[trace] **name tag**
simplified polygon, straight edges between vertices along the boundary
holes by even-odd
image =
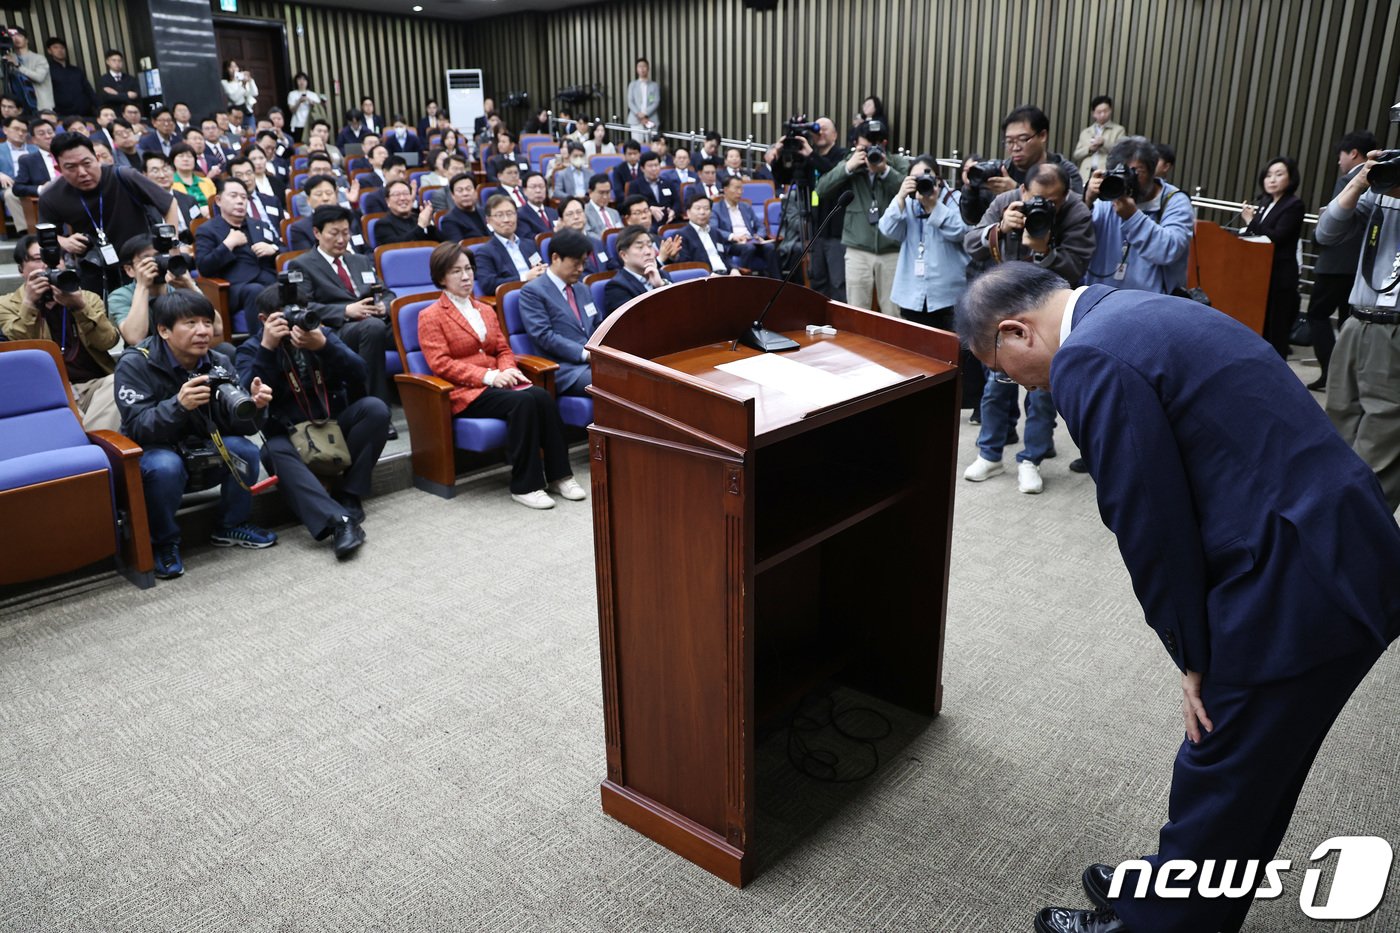
[[[601,251],[597,253],[597,258],[600,264],[606,264],[609,260],[606,251]]]
[[[353,234],[351,237],[351,243],[356,246],[359,247],[364,245],[364,237],[360,234]]]
[[[371,270],[361,272],[362,282],[365,284],[372,285],[376,283],[375,273]]]
[[[263,229],[264,239],[270,242],[275,241],[275,235],[273,231],[270,227],[264,227]]]
[[[274,166],[277,175],[285,175],[286,173],[285,169],[280,166]],[[281,152],[279,149],[278,155],[281,156]]]
[[[1395,308],[1400,301],[1400,287],[1387,292],[1378,294],[1376,303],[1377,307],[1390,308]]]
[[[189,210],[189,217],[192,219],[196,218],[200,216],[200,209],[198,205],[192,205]]]
[[[584,309],[588,316],[596,316],[597,312],[595,306],[591,302],[585,304]]]
[[[663,196],[670,197],[672,196],[672,191],[668,188],[662,188],[661,190]]]
[[[273,216],[280,216],[280,211],[276,206],[265,205],[265,208],[268,213]]]

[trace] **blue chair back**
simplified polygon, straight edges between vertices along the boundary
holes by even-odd
[[[370,169],[368,159],[362,156],[355,156],[347,160],[345,164],[345,169],[346,173],[352,176],[356,172]]]
[[[556,156],[547,156],[542,161],[539,171],[548,178],[550,177],[550,172]],[[551,196],[553,190],[551,185]]]
[[[594,305],[601,313],[604,308],[604,292],[608,281],[612,276],[604,273],[608,277],[589,283],[589,286]]]
[[[490,197],[499,191],[499,186],[491,185],[481,187],[478,193],[479,210],[484,213],[486,204]]]
[[[378,223],[381,218],[377,217],[371,217],[364,223],[364,234],[367,246],[371,251],[377,248],[378,244],[375,235],[375,231]]]
[[[617,251],[616,245],[622,231],[619,230],[614,232],[607,232],[605,240],[605,248],[608,255],[615,264],[620,264],[620,260]]]
[[[682,269],[668,272],[673,283],[679,283],[709,276],[712,272],[708,269]]]
[[[521,288],[515,288],[505,292],[500,297],[502,317],[505,323],[508,342],[514,354],[536,355],[537,351],[531,339],[525,330],[519,311]]]
[[[545,145],[536,145],[531,147],[528,153],[532,169],[536,171],[542,171],[541,166],[545,157],[557,155],[560,150],[559,146],[554,144],[547,144]]]
[[[781,225],[784,202],[777,198],[769,198],[765,203],[765,219],[768,236],[773,237],[777,236]]]
[[[611,168],[624,161],[624,157],[620,154],[614,153],[600,153],[590,157],[589,162],[591,174],[610,172]],[[625,195],[625,192],[614,192],[614,199],[620,202]]]
[[[475,268],[480,269],[479,256],[481,249],[488,245],[489,241],[473,245],[467,248],[472,252]],[[474,276],[473,295],[479,298],[486,297],[486,293],[482,288],[480,278]]]
[[[47,451],[86,446],[89,442],[71,407],[63,383],[52,356],[40,349],[19,349],[0,354],[0,462]]]
[[[421,311],[437,301],[437,295],[424,296],[420,299],[407,302],[397,308],[398,334],[408,365],[408,372],[418,374],[431,375],[431,371],[427,364],[421,348],[418,329],[418,321]]]
[[[523,134],[519,136],[517,143],[518,150],[527,154],[532,143],[543,142],[547,143],[551,142],[552,138],[549,134],[537,133],[531,134]]]
[[[308,156],[297,156],[292,161],[291,165],[294,172],[300,172],[307,169],[309,162]]]
[[[742,197],[752,204],[763,204],[769,199],[775,197],[775,190],[772,182],[764,180],[760,181],[752,181],[744,183]]]
[[[401,248],[388,248],[377,256],[381,279],[386,287],[400,295],[413,294],[435,290],[429,269],[429,260],[434,246],[408,246]]]
[[[549,250],[552,239],[552,235],[548,235],[541,238],[537,244],[537,248],[539,249],[542,261],[546,263],[550,263],[550,254]]]
[[[411,185],[417,183],[426,175],[431,174],[431,169],[423,169],[410,172],[409,177],[409,181]]]

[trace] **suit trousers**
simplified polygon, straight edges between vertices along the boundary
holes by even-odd
[[[882,313],[893,316],[899,316],[899,309],[891,297],[899,254],[897,251],[880,254],[851,247],[845,250],[845,267],[847,302],[852,305],[870,310],[878,310]],[[873,291],[877,292],[878,308],[872,307],[871,296]]]
[[[846,268],[845,261],[846,249],[838,237],[823,237],[815,239],[808,257],[808,280],[812,289],[834,300],[846,301]]]
[[[287,435],[269,435],[262,449],[262,462],[269,475],[278,476],[278,488],[288,505],[317,541],[331,534],[334,525],[346,514],[346,509],[332,497],[332,492],[342,492],[361,498],[367,497],[371,489],[372,473],[386,443],[390,415],[388,406],[376,397],[362,397],[343,409],[336,418],[351,454],[351,466],[331,484],[331,492],[327,491],[320,478],[306,466]]]
[[[1283,681],[1250,686],[1216,683],[1208,675],[1202,682],[1202,703],[1215,728],[1196,745],[1184,739],[1175,759],[1168,808],[1168,821],[1160,831],[1158,852],[1146,859],[1155,869],[1169,859],[1216,860],[1216,883],[1224,860],[1272,860],[1283,838],[1310,768],[1332,724],[1383,650],[1371,647]],[[1251,897],[1205,899],[1195,895],[1193,876],[1193,897],[1161,899],[1150,890],[1145,898],[1120,897],[1111,904],[1133,933],[1192,933],[1239,930],[1252,903]],[[1304,851],[1287,854],[1297,866],[1322,839],[1306,840]],[[1379,827],[1355,826],[1355,834],[1373,834]]]
[[[461,416],[472,418],[498,418],[507,421],[507,457],[512,467],[511,492],[521,494],[543,489],[546,484],[572,475],[562,424],[554,398],[537,385],[523,390],[487,388],[461,412]]]
[[[1328,371],[1336,340],[1329,319],[1334,310],[1338,313],[1339,324],[1345,321],[1349,310],[1348,300],[1355,276],[1351,274],[1317,274],[1310,295],[1307,317],[1311,326],[1313,345],[1321,370],[1321,375],[1325,381]]]
[[[18,232],[22,234],[29,232],[28,222],[24,209],[22,200],[13,192],[12,188],[5,188],[3,196],[4,203],[13,221]]]
[[[1364,322],[1353,316],[1342,325],[1327,383],[1326,411],[1342,437],[1377,475],[1391,510],[1400,509],[1400,324],[1387,325]]]
[[[389,405],[392,400],[386,366],[386,350],[392,343],[392,327],[387,318],[368,317],[353,321],[348,321],[336,331],[343,342],[365,361],[367,369],[366,388],[370,395]]]

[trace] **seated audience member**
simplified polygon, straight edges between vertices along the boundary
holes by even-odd
[[[684,203],[688,204],[695,195],[701,194],[710,199],[712,203],[721,199],[722,193],[718,183],[718,171],[720,163],[714,160],[706,160],[699,164],[697,171],[698,181],[687,189],[684,193]]]
[[[664,264],[675,260],[682,248],[682,241],[678,234],[674,232],[661,241],[651,226],[653,220],[648,202],[639,196],[625,198],[620,207],[622,226],[642,226],[653,232],[653,242],[659,253],[659,261]],[[615,266],[619,264],[614,256]]]
[[[162,107],[157,110],[152,119],[152,129],[139,140],[138,149],[143,152],[160,152],[169,158],[172,146],[179,141],[177,134],[175,122],[169,109]]]
[[[267,111],[267,118],[271,126],[271,130],[275,135],[278,155],[285,160],[289,161],[297,143],[296,139],[288,132],[286,122],[286,113],[280,106],[274,106]]]
[[[198,269],[201,276],[224,278],[230,283],[230,311],[251,309],[261,289],[276,282],[275,258],[278,252],[277,235],[271,227],[248,216],[248,190],[237,177],[226,177],[219,182],[216,202],[219,212],[199,227],[195,234]]]
[[[407,164],[402,156],[392,155],[383,160],[375,177],[384,183],[380,186],[372,186],[362,194],[359,205],[362,214],[382,213],[387,211],[387,185],[397,181],[408,182]],[[383,147],[378,145],[375,152],[383,152]],[[410,184],[410,188],[416,195],[416,186]]]
[[[522,171],[517,164],[508,162],[499,162],[497,166],[496,180],[498,184],[498,192],[508,197],[517,208],[523,208],[528,202],[521,182],[523,175]]]
[[[226,160],[218,149],[208,144],[201,129],[190,126],[182,135],[182,142],[186,144],[195,155],[195,170],[211,181],[223,172]]]
[[[456,153],[465,157],[468,155],[468,147],[461,140],[455,129],[449,126],[443,130],[439,142],[440,147],[447,151]]]
[[[385,126],[383,118],[376,111],[375,103],[371,97],[364,96],[361,101],[360,109],[364,124],[371,133],[380,134],[384,131]]]
[[[196,158],[192,147],[182,142],[171,147],[170,162],[173,169],[172,190],[182,193],[191,198],[200,210],[201,216],[208,217],[212,200],[216,193],[215,185],[211,180],[197,172]]]
[[[556,231],[568,229],[574,230],[587,236],[591,249],[589,256],[585,259],[583,275],[587,276],[607,270],[611,265],[605,246],[600,239],[590,236],[586,233],[584,200],[580,198],[572,197],[566,199],[560,204],[559,215]]]
[[[683,200],[683,193],[688,186],[698,182],[699,178],[692,168],[690,152],[682,147],[676,150],[671,168],[664,170],[661,175],[663,181],[667,182],[678,193],[678,197]]]
[[[514,135],[502,128],[495,136],[495,143],[488,154],[489,158],[483,156],[486,166],[487,180],[497,180],[501,167],[507,164],[514,164],[521,175],[529,169],[529,164],[524,155],[516,151],[516,141]]]
[[[657,154],[661,164],[663,171],[668,170],[673,163],[672,155],[669,150],[669,141],[663,136],[658,136],[648,144],[651,151]]]
[[[374,137],[367,137],[364,152],[369,168],[358,173],[362,188],[383,188],[389,180],[386,169],[386,164],[392,156],[387,147],[376,140],[369,142]],[[401,164],[407,166],[401,157],[394,157],[399,159]]]
[[[571,196],[584,197],[588,194],[590,175],[587,160],[582,143],[569,142],[566,156],[555,160],[553,184],[553,193],[556,200]]]
[[[591,380],[591,367],[585,345],[600,321],[590,290],[579,282],[592,245],[582,232],[565,230],[554,235],[550,245],[551,259],[544,275],[538,276],[521,290],[519,310],[522,323],[540,355],[560,364],[555,380],[558,393],[583,395]]]
[[[111,125],[119,116],[117,107],[111,103],[105,102],[98,107],[96,117],[96,125],[89,137],[94,143],[101,142],[106,143],[110,149],[115,150],[116,146],[111,133]],[[8,115],[3,118],[8,120]]]
[[[347,347],[358,353],[365,364],[369,394],[387,403],[391,401],[385,354],[394,341],[386,310],[396,297],[379,280],[372,257],[349,253],[351,212],[339,206],[331,205],[318,208],[311,218],[318,247],[293,259],[287,267],[302,272],[301,298],[308,308],[318,314],[323,325],[334,331]]]
[[[723,186],[730,178],[739,177],[742,181],[761,180],[772,180],[771,172],[766,165],[760,165],[754,168],[750,168],[744,165],[742,151],[736,148],[731,148],[725,151],[724,163],[717,172],[717,182]]]
[[[478,273],[476,277],[485,295],[494,295],[498,285],[514,281],[529,282],[543,273],[545,269],[534,240],[517,236],[518,213],[510,198],[502,194],[494,194],[487,201],[487,216],[492,232],[491,239],[474,250]]]
[[[392,124],[384,134],[384,142],[391,154],[397,154],[405,152],[422,153],[422,146],[418,138],[413,131],[409,129],[405,120],[401,115],[394,115]]]
[[[707,160],[713,160],[717,167],[723,163],[723,157],[720,151],[723,136],[717,131],[711,130],[704,133],[703,140],[700,146],[692,154],[692,162],[697,165]]]
[[[723,198],[712,205],[712,218],[715,230],[723,240],[731,245],[731,259],[737,266],[765,275],[775,274],[777,268],[776,257],[772,242],[765,237],[763,227],[752,206],[742,199],[744,180],[739,176],[731,174],[722,187]]]
[[[472,239],[490,235],[485,219],[478,207],[477,191],[472,177],[469,173],[463,172],[452,177],[449,186],[452,207],[442,218],[439,227],[444,239],[457,240]]]
[[[241,152],[246,142],[246,135],[244,129],[245,114],[242,108],[237,106],[231,106],[227,113],[216,113],[215,118],[220,121],[221,136],[220,143],[227,153],[233,154]]]
[[[646,199],[651,210],[654,227],[658,227],[675,221],[679,213],[680,203],[679,192],[661,179],[661,163],[655,152],[646,152],[639,159],[640,175],[631,182],[627,190],[627,196],[640,196]]]
[[[26,155],[40,153],[38,147],[28,142],[28,124],[20,115],[13,114],[0,119],[0,126],[4,129],[5,142],[0,145],[0,184],[4,190],[4,203],[18,230],[22,233],[27,230],[27,221],[22,202],[13,190],[20,160]]]
[[[709,199],[700,194],[692,199],[687,210],[687,224],[677,232],[682,244],[678,257],[680,262],[701,262],[707,265],[714,274],[740,274],[738,268],[732,264],[730,247],[719,235],[711,224],[712,210]]]
[[[131,126],[138,140],[149,131],[149,126],[145,124],[140,106],[129,102],[123,106],[121,115]]]
[[[363,122],[363,116],[358,109],[351,108],[345,112],[346,125],[339,131],[336,140],[336,146],[342,150],[351,145],[360,145],[365,137],[370,131]]]
[[[288,183],[291,149],[283,146],[277,133],[272,130],[260,130],[255,137],[255,146],[263,152],[267,161],[266,174],[280,181],[284,189]]]
[[[224,147],[221,140],[222,132],[216,119],[209,117],[200,122],[200,134],[205,143],[205,151],[208,158],[212,160],[217,159],[219,165],[226,171],[227,162],[231,157],[229,153]]]
[[[1097,170],[1089,181],[1083,199],[1091,207],[1096,246],[1083,282],[1167,294],[1185,286],[1190,240],[1194,234],[1195,212],[1188,195],[1169,183],[1158,180],[1155,175],[1158,156],[1156,148],[1146,137],[1128,136],[1115,145],[1108,156],[1109,169],[1128,168],[1133,188],[1114,200],[1098,196],[1106,173]]]
[[[192,127],[192,115],[189,105],[184,102],[178,101],[171,105],[171,112],[174,119],[178,137],[183,139],[186,131]]]
[[[177,274],[178,265],[162,274],[153,240],[149,235],[141,234],[123,242],[119,255],[124,274],[132,281],[109,294],[107,302],[108,316],[126,346],[134,346],[156,333],[149,311],[149,303],[155,296],[179,289],[199,292],[189,272],[194,264],[177,249],[170,252],[169,257],[184,260],[184,272]],[[223,326],[217,314],[213,322],[213,342],[223,341]],[[226,350],[221,346],[222,351],[231,353],[231,346]]]
[[[584,143],[586,155],[590,156],[598,154],[616,154],[616,146],[606,138],[608,132],[606,124],[600,120],[590,126],[587,137]]]
[[[387,214],[379,219],[373,233],[377,245],[415,241],[440,241],[442,236],[433,222],[433,208],[431,202],[425,202],[419,207],[415,207],[413,190],[407,182],[395,179],[386,187]]]
[[[306,194],[306,181],[313,177],[324,176],[329,179],[333,187],[334,203],[353,209],[359,200],[360,190],[357,183],[347,183],[344,177],[334,170],[332,160],[323,151],[308,157],[306,173],[301,182],[301,192],[293,196],[292,203],[293,216],[304,218],[315,208],[310,204]]]
[[[471,177],[470,166],[465,156],[455,153],[447,154],[444,164],[445,176],[448,182],[431,194],[431,201],[435,211],[449,211],[453,205],[451,186],[451,181],[460,175],[465,174]],[[477,193],[473,178],[473,194]]]
[[[604,318],[632,299],[669,283],[669,278],[660,270],[657,258],[658,254],[649,231],[643,226],[626,227],[618,237],[617,251],[623,267],[606,283],[604,290]]]
[[[93,142],[93,146],[94,154],[99,164],[104,165],[114,165],[115,161],[112,151],[105,143],[99,142]]]
[[[614,166],[611,173],[611,178],[614,191],[621,195],[627,193],[631,183],[641,176],[640,164],[641,152],[640,144],[635,140],[627,140],[622,147],[622,153],[624,161]]]
[[[621,214],[610,206],[612,191],[610,176],[604,173],[598,173],[591,176],[588,188],[588,198],[585,208],[585,231],[591,236],[601,239],[605,231],[622,226]]]
[[[343,561],[365,542],[363,498],[370,493],[372,472],[386,442],[391,413],[383,400],[365,394],[366,373],[364,361],[349,349],[329,327],[306,328],[288,324],[278,286],[270,286],[261,293],[256,304],[261,331],[240,346],[236,362],[240,379],[246,384],[258,379],[271,388],[272,400],[268,410],[261,456],[265,470],[278,477],[278,489],[291,509],[317,541],[332,537],[335,556]],[[313,472],[298,452],[293,433],[331,418],[330,429],[339,433],[351,459],[339,470],[322,467]]]
[[[1289,355],[1291,330],[1300,305],[1297,248],[1304,220],[1305,206],[1296,193],[1300,180],[1297,162],[1290,157],[1280,156],[1271,160],[1260,174],[1260,185],[1265,193],[1258,203],[1247,203],[1242,206],[1241,215],[1247,225],[1240,230],[1241,235],[1269,237],[1274,246],[1264,323],[1263,336],[1286,361]]]
[[[339,206],[348,210],[347,206],[339,201],[339,192],[334,179],[329,175],[309,175],[303,183],[304,195],[307,205],[307,214],[288,226],[288,249],[295,251],[314,249],[317,244],[311,217],[316,209],[327,206]],[[365,255],[369,252],[358,221],[351,213],[349,251]]]
[[[285,202],[286,180],[269,173],[269,164],[263,151],[256,147],[249,147],[244,161],[252,168],[250,195],[257,198],[259,209],[259,214],[277,230],[285,214]]]
[[[85,430],[118,430],[120,419],[115,403],[112,374],[114,366],[109,350],[117,343],[118,332],[109,319],[101,296],[90,291],[61,289],[50,283],[37,235],[24,235],[17,243],[15,251],[21,283],[15,291],[0,298],[0,332],[8,340],[47,340],[58,344]]]
[[[246,389],[254,405],[252,418],[239,418],[209,384],[211,370],[237,381],[234,361],[211,347],[215,309],[198,293],[180,290],[155,298],[150,307],[157,334],[126,350],[116,364],[115,384],[122,432],[142,447],[141,472],[151,538],[155,556],[155,575],[164,580],[184,574],[179,550],[180,529],[175,517],[184,493],[222,483],[218,523],[210,542],[221,547],[264,548],[276,544],[277,535],[247,522],[252,510],[250,487],[258,477],[258,448],[246,437],[261,430],[273,392],[256,377]],[[212,442],[212,431],[217,431],[230,459],[223,460]],[[192,477],[186,463],[202,468]],[[195,450],[206,456],[185,458]],[[208,466],[215,456],[223,461]]]
[[[117,118],[111,124],[109,128],[113,143],[113,158],[116,166],[142,171],[142,154],[138,149],[138,136],[130,123],[123,118]]]
[[[344,169],[344,155],[339,147],[331,141],[331,128],[328,122],[319,118],[312,122],[307,139],[307,153],[323,151],[331,157],[334,169],[339,173]]]
[[[526,204],[518,209],[519,222],[518,229],[521,234],[532,239],[542,233],[549,233],[554,230],[558,220],[558,213],[546,204],[547,190],[544,176],[538,173],[531,173],[526,179],[522,186],[526,199]]]
[[[442,187],[447,185],[451,176],[446,174],[445,164],[450,153],[442,149],[433,149],[427,153],[424,162],[429,168],[428,172],[419,179],[419,184],[423,187]]]
[[[439,124],[446,115],[440,109],[438,102],[430,99],[426,104],[423,118],[418,121],[416,128],[419,139],[424,145],[428,144],[430,135],[439,130]]]
[[[176,225],[178,230],[185,231],[195,219],[207,216],[195,199],[183,191],[174,190],[174,173],[167,157],[158,152],[149,152],[144,154],[142,171],[146,178],[169,194],[175,203],[179,221]]]
[[[426,362],[433,374],[453,384],[450,395],[454,414],[469,418],[498,418],[507,421],[507,456],[512,468],[510,487],[513,500],[536,510],[555,506],[546,489],[572,501],[584,500],[585,494],[572,475],[562,424],[554,399],[545,390],[531,385],[518,368],[494,309],[473,298],[474,273],[471,254],[454,241],[436,247],[429,262],[433,282],[444,290],[438,301],[421,312],[418,325],[420,343]]]
[[[51,150],[55,137],[55,128],[47,121],[37,117],[29,122],[30,138],[39,151],[25,154],[18,159],[18,167],[13,186],[14,193],[20,197],[36,197],[60,176],[55,157]],[[69,136],[87,138],[79,134],[63,134]]]

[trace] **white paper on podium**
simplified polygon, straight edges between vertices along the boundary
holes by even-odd
[[[764,353],[714,367],[742,379],[802,400],[810,410],[836,404],[903,381],[905,377],[883,366],[867,362],[858,369],[837,375],[774,353]]]

